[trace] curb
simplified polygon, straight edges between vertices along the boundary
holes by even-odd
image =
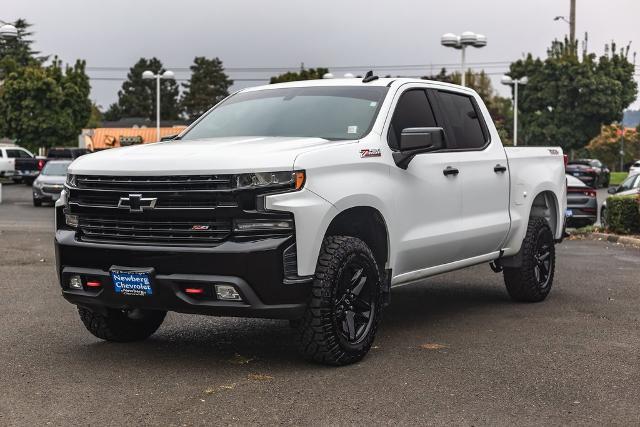
[[[612,243],[616,243],[636,246],[640,248],[640,238],[626,236],[622,236],[614,234],[595,232],[588,233],[584,232],[585,233],[572,233],[571,236],[579,236],[586,239],[593,240],[604,240]]]

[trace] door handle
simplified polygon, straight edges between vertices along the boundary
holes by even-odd
[[[447,166],[443,171],[443,173],[445,176],[454,175],[454,176],[459,174],[459,170],[450,166]]]
[[[498,164],[494,167],[494,172],[497,173],[502,173],[506,172],[507,168],[508,167]]]

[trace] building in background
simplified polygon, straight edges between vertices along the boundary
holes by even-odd
[[[118,121],[110,122],[103,122],[102,127],[91,129],[83,129],[79,137],[79,147],[88,149],[92,151],[146,143],[157,142],[156,129],[153,123],[146,119],[127,118]],[[163,125],[160,129],[161,138],[165,138],[171,136],[176,135],[186,128],[184,122],[179,121],[173,122],[164,120]]]

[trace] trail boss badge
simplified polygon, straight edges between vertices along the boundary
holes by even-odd
[[[379,149],[362,149],[361,151],[360,149],[360,154],[361,158],[372,157],[380,157],[381,155],[381,150]]]

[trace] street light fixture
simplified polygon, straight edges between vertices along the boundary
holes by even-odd
[[[0,20],[0,39],[7,40],[14,39],[18,37],[18,32],[17,28],[13,25]]]
[[[518,89],[519,85],[525,85],[528,83],[528,79],[526,76],[519,79],[512,79],[509,75],[504,75],[501,79],[502,84],[514,87],[514,105],[513,109],[514,113],[514,146],[517,146],[518,120]]]
[[[168,70],[161,74],[160,73],[156,74],[151,71],[147,70],[142,73],[142,79],[156,79],[156,125],[157,141],[161,141],[160,128],[160,79],[175,79],[175,75],[172,71]]]
[[[477,48],[481,48],[487,45],[487,40],[486,36],[469,31],[465,31],[459,36],[452,33],[447,33],[441,36],[441,43],[443,46],[461,50],[461,82],[462,86],[466,86],[465,60],[466,48],[470,46]]]

